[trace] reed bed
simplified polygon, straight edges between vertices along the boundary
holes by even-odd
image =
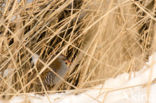
[[[26,0],[1,0],[0,3],[0,96],[4,98],[7,96],[14,96],[25,93],[32,93],[45,94],[74,89],[80,91],[86,88],[102,83],[109,78],[113,78],[122,73],[127,72],[129,73],[131,79],[131,73],[140,70],[153,52],[155,43],[155,36],[156,4],[154,0],[35,0],[31,2],[27,2]],[[44,87],[42,78],[41,78],[45,71],[51,68],[49,65],[55,58],[63,53],[71,63],[68,65],[69,69],[65,77],[60,84],[52,87]],[[36,64],[32,62],[33,56],[38,54],[39,58]],[[35,66],[37,65],[43,65],[41,66]],[[6,71],[8,71],[6,76]]]

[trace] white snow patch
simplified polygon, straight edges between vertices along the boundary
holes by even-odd
[[[32,56],[32,62],[31,60],[32,64],[36,64],[39,58],[39,55],[35,54]]]
[[[11,21],[14,21],[17,17],[16,16],[12,16]]]
[[[4,71],[3,76],[3,78],[7,77],[13,73],[14,69],[10,68],[8,68]]]

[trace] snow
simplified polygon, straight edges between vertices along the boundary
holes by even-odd
[[[14,71],[15,70],[11,68],[7,68],[4,72],[3,74],[3,78],[8,77],[8,75],[11,75]]]
[[[156,68],[155,70],[156,64],[156,52],[152,57],[151,55],[149,62],[138,72],[132,73],[132,75],[130,79],[129,80],[129,75],[128,73],[124,73],[120,75],[115,78],[111,78],[108,80],[102,85],[90,88],[90,89],[78,94],[75,94],[71,91],[73,90],[62,93],[50,94],[47,96],[43,96],[32,94],[23,95],[17,96],[11,99],[8,103],[20,103],[26,100],[26,99],[31,103],[77,103],[102,103],[100,102],[109,103],[156,103],[156,84],[152,82],[156,80]],[[0,103],[3,103],[3,101],[0,101]]]
[[[31,62],[32,64],[36,64],[39,58],[39,55],[35,54],[32,56],[32,61]]]

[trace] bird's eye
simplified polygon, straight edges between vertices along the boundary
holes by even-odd
[[[72,63],[68,60],[65,60],[65,62],[68,66],[69,65]]]

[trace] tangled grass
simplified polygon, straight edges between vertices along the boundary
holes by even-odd
[[[72,89],[79,90],[102,83],[107,79],[111,77],[114,77],[124,72],[129,72],[131,77],[131,72],[139,70],[142,67],[154,50],[155,41],[154,43],[155,34],[156,5],[154,0],[93,0],[35,0],[32,2],[28,2],[25,0],[1,0],[0,5],[0,96],[4,97],[9,95],[13,96],[18,95],[21,93],[39,93],[44,94]],[[64,79],[60,84],[53,87],[47,88],[43,85],[41,77],[44,73],[44,71],[51,68],[49,65],[61,54],[64,54],[71,62],[68,73]],[[45,66],[35,68],[37,67],[32,62],[32,57],[38,54],[40,63]],[[7,75],[5,75],[5,71],[9,71]]]

